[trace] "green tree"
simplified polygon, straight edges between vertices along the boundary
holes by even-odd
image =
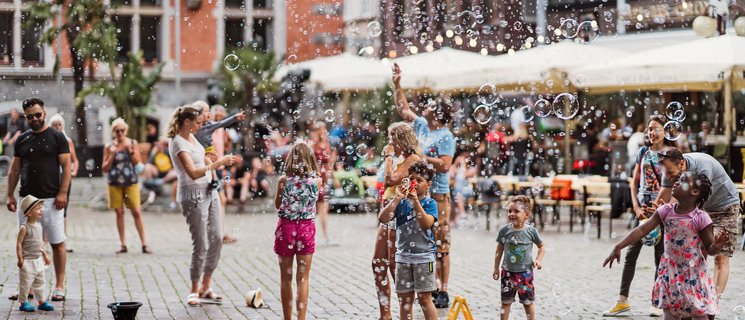
[[[114,62],[118,42],[116,38],[116,29],[110,18],[108,11],[111,7],[104,5],[103,0],[56,0],[55,3],[43,1],[34,2],[29,9],[29,19],[26,24],[27,27],[43,26],[48,23],[52,26],[46,30],[40,38],[40,43],[52,44],[56,40],[61,41],[63,31],[69,45],[74,83],[75,97],[83,90],[86,67],[88,61],[99,61],[108,63],[110,74],[114,75]],[[86,123],[84,101],[76,98],[75,109],[78,143],[87,146]],[[61,25],[54,25],[55,17],[59,10],[63,10],[63,21]],[[54,75],[59,72],[59,56],[55,56]]]
[[[226,51],[218,70],[218,77],[220,84],[224,91],[224,95],[221,102],[228,108],[243,108],[252,104],[250,99],[255,97],[259,98],[278,91],[278,84],[272,80],[272,78],[277,69],[278,63],[273,54],[264,53],[253,49],[249,47],[243,48],[233,48]],[[252,103],[256,105],[259,103]]]
[[[150,102],[155,85],[161,78],[161,74],[164,63],[160,63],[153,68],[149,75],[144,76],[141,63],[143,55],[142,51],[128,53],[129,61],[122,66],[122,71],[118,81],[101,81],[86,88],[79,92],[76,98],[76,104],[83,102],[87,95],[96,94],[108,97],[114,105],[117,115],[123,118],[130,126],[129,135],[138,141],[144,141],[146,136],[146,114],[155,112],[155,108]]]

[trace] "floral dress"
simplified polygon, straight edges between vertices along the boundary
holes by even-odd
[[[674,205],[668,204],[663,206],[657,211],[664,225],[665,230],[664,239],[665,252],[659,263],[658,275],[652,293],[652,304],[659,308],[668,310],[677,317],[698,317],[718,314],[718,306],[714,282],[707,265],[705,249],[698,233],[713,222],[706,212],[697,208],[687,214],[679,214],[675,212]]]
[[[278,211],[278,217],[285,218],[292,220],[305,220],[314,219],[316,214],[316,205],[319,195],[319,190],[316,177],[307,177],[287,176],[287,180],[282,191],[281,204]]]

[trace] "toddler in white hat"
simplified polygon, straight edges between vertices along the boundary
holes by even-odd
[[[38,309],[44,311],[53,311],[54,307],[44,299],[44,293],[45,280],[44,265],[49,265],[51,261],[44,249],[42,237],[42,227],[40,221],[43,214],[42,206],[44,201],[30,195],[25,197],[21,201],[21,208],[26,220],[19,228],[16,249],[18,261],[17,265],[19,269],[19,291],[18,300],[20,304],[19,311],[32,312],[36,310],[28,300],[29,291],[33,290],[34,297],[38,299]]]

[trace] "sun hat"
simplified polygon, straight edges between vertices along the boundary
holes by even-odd
[[[252,290],[247,293],[246,298],[246,302],[247,306],[254,308],[259,308],[263,306],[263,295],[260,288],[255,289],[257,290]]]
[[[35,206],[40,203],[43,203],[43,200],[41,200],[31,195],[28,195],[21,200],[21,208],[23,212],[23,215],[25,215]]]

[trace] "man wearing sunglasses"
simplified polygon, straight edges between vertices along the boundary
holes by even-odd
[[[8,177],[7,206],[9,211],[16,212],[18,208],[14,192],[20,177],[21,184],[19,196],[24,197],[28,195],[32,195],[44,201],[43,208],[44,213],[41,222],[45,240],[51,244],[53,251],[53,257],[56,279],[56,284],[51,296],[51,301],[61,301],[65,299],[64,288],[64,282],[66,259],[64,223],[64,216],[63,211],[67,203],[67,191],[71,180],[70,149],[64,134],[47,126],[45,116],[44,103],[41,99],[32,98],[24,101],[22,105],[27,124],[32,129],[25,132],[18,138],[14,147],[14,155]],[[25,221],[22,211],[17,211],[20,226]]]

